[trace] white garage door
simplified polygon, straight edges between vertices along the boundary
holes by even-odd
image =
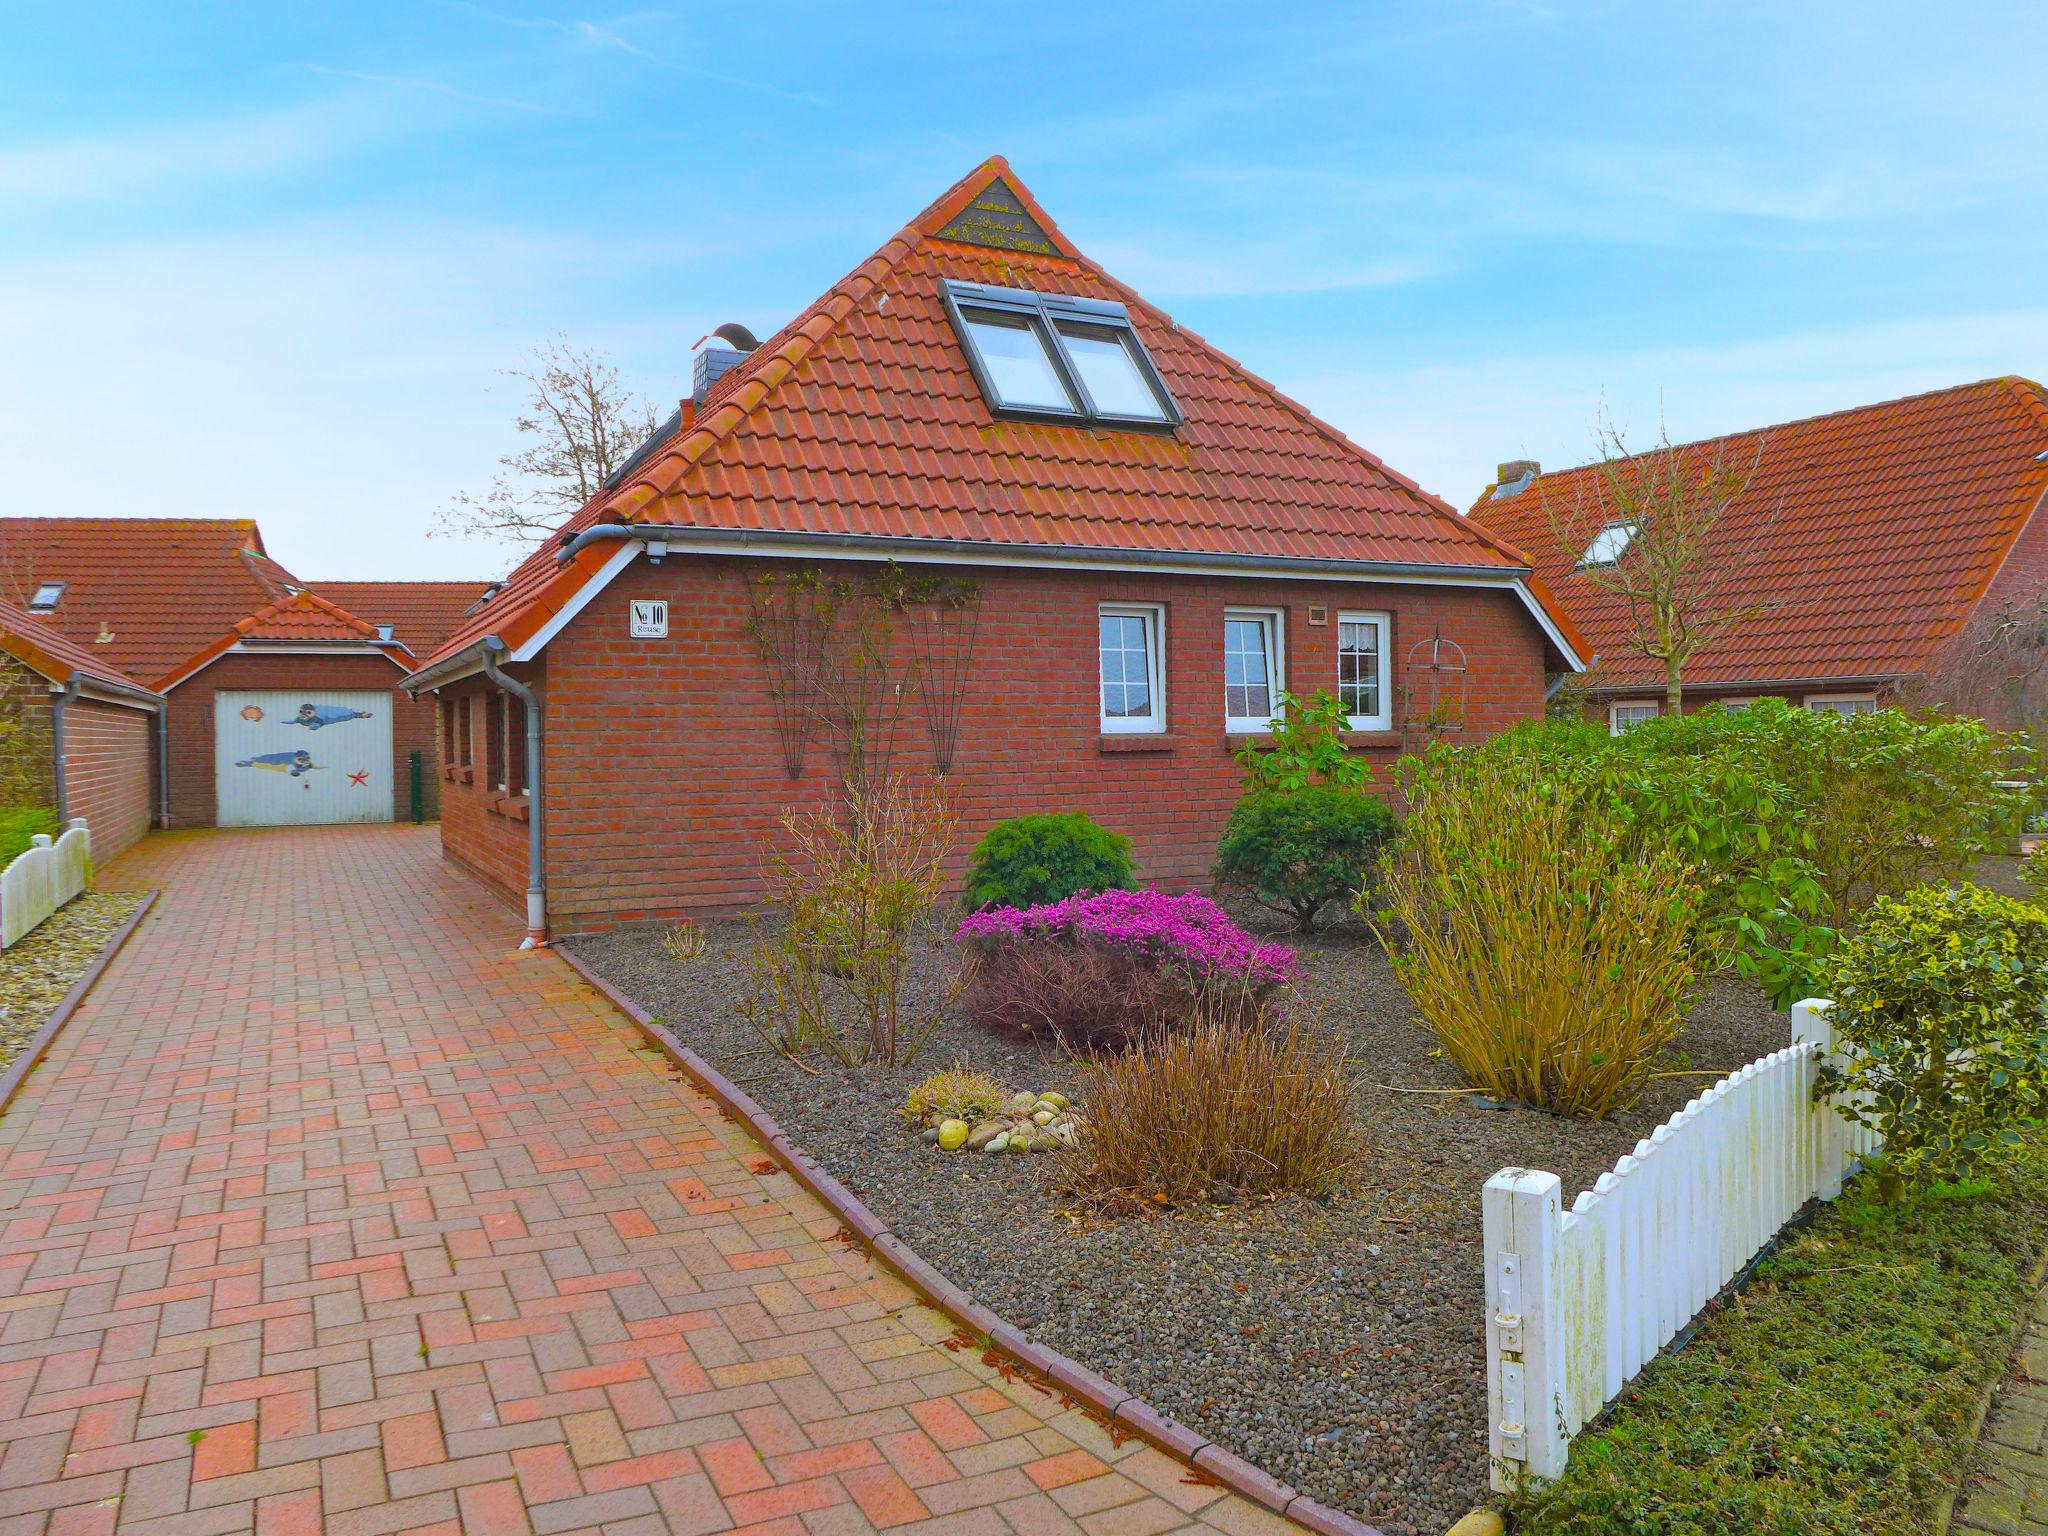
[[[216,695],[216,758],[217,820],[220,826],[258,826],[391,821],[393,813],[392,693],[381,691],[262,691],[222,691]]]

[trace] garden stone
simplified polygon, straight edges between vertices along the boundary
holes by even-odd
[[[970,1133],[966,1144],[968,1149],[976,1151],[984,1150],[990,1141],[1001,1135],[1006,1134],[1009,1128],[1008,1123],[1002,1120],[990,1119],[977,1124]]]
[[[970,1133],[970,1128],[964,1120],[948,1119],[940,1123],[937,1140],[942,1150],[956,1150],[966,1142]]]
[[[1034,1109],[1038,1101],[1038,1095],[1028,1092],[1020,1092],[1009,1101],[1009,1111],[1014,1115],[1027,1115]]]
[[[1000,1132],[986,1143],[983,1150],[988,1153],[993,1154],[1000,1153],[1007,1149],[1010,1141],[1010,1133],[1006,1130]]]

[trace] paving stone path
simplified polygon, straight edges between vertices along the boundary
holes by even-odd
[[[323,828],[152,836],[106,872],[108,884],[163,886],[165,896],[0,1122],[0,1536],[81,1536],[85,1533],[609,1533],[613,1536],[864,1536],[877,1530],[980,1536],[1151,1536],[1182,1529],[1271,1536],[1296,1528],[1188,1478],[1182,1466],[942,1346],[951,1327],[868,1259],[833,1240],[838,1224],[551,954],[514,952],[519,917],[441,859],[433,828]]]
[[[1958,1507],[1952,1529],[1958,1532],[1991,1533],[1995,1536],[2048,1536],[2048,1289],[2038,1295],[2013,1365],[2013,1374],[1999,1386],[1978,1450],[1978,1459],[1971,1486]]]

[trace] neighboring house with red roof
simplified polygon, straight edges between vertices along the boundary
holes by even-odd
[[[464,621],[407,686],[438,691],[444,712],[444,850],[509,890],[529,889],[532,928],[569,932],[752,901],[781,807],[825,800],[838,775],[822,731],[805,743],[749,625],[760,576],[817,570],[848,576],[893,560],[915,579],[941,575],[976,583],[974,635],[955,692],[927,684],[897,766],[946,766],[967,837],[1022,811],[1080,809],[1133,838],[1142,875],[1157,880],[1204,876],[1241,778],[1231,748],[1263,730],[1277,691],[1344,690],[1356,748],[1383,764],[1416,738],[1417,716],[1440,690],[1438,717],[1478,735],[1541,712],[1546,674],[1578,668],[1582,645],[1544,599],[1523,557],[1175,322],[1080,253],[999,158],[983,164],[763,345],[728,327],[736,346],[701,354],[693,396],[632,462]],[[523,694],[537,702],[546,759],[534,805]],[[1440,637],[1468,660],[1455,679],[1418,661]],[[936,712],[956,707],[949,750]]]
[[[155,798],[152,770],[163,698],[10,601],[0,600],[0,705],[20,735],[9,743],[10,767],[27,774],[27,783],[6,788],[54,809],[61,822],[80,816],[89,822],[93,859],[105,863],[149,830]]]
[[[2048,396],[2031,381],[2008,376],[1682,446],[1675,451],[1693,463],[1719,462],[1747,479],[1722,515],[1702,558],[1730,560],[1735,572],[1715,600],[1724,612],[1760,604],[1762,611],[1695,657],[1681,677],[1687,707],[1718,701],[1736,706],[1767,694],[1841,712],[1868,710],[1945,670],[1951,652],[1994,616],[2048,598]],[[1629,646],[1632,627],[1625,601],[1586,576],[1588,560],[1628,559],[1629,531],[1614,516],[1610,483],[1597,463],[1549,473],[1525,461],[1507,465],[1470,511],[1474,523],[1530,554],[1540,577],[1571,614],[1596,654],[1591,710],[1615,730],[1662,710],[1662,667]]]
[[[413,814],[413,756],[418,754],[422,815],[437,812],[435,719],[431,703],[416,702],[397,686],[440,643],[482,583],[331,583],[317,593],[268,554],[256,523],[245,519],[0,518],[0,590],[48,631],[164,701],[150,803],[160,824],[174,826],[305,824],[386,820]],[[358,617],[335,590],[369,602],[382,617]]]

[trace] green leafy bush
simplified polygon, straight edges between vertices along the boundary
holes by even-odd
[[[41,807],[28,806],[0,809],[0,868],[30,848],[32,836],[40,834],[55,835],[58,831],[58,822],[54,811]]]
[[[1995,732],[1979,720],[1927,709],[1888,708],[1861,715],[1838,716],[1766,698],[1737,713],[1711,708],[1694,714],[1650,720],[1615,740],[1615,752],[1654,768],[1677,760],[1711,758],[1742,763],[1802,813],[1808,835],[1805,853],[1815,868],[1831,921],[1839,926],[1880,896],[1898,896],[1923,883],[1952,879],[1982,855],[2002,851],[2016,836],[2029,808],[2030,792],[2013,784],[2033,755],[2019,736]]]
[[[2048,1089],[2048,911],[1975,886],[1921,888],[1900,899],[1881,898],[1825,965],[1823,980],[1834,1003],[1829,1020],[1844,1049],[1844,1064],[1830,1067],[1819,1086],[1846,1118],[1875,1130],[1885,1139],[1878,1172],[1887,1193],[1970,1175],[1984,1166],[2011,1160],[2040,1135]]]
[[[1904,1205],[1876,1201],[1860,1179],[1764,1263],[1733,1306],[1712,1306],[1690,1347],[1655,1359],[1603,1419],[1579,1436],[1562,1480],[1515,1501],[1517,1536],[1924,1536],[1971,1458],[1980,1395],[2005,1369],[2014,1334],[2032,1298],[2031,1272],[2048,1236],[2048,1169],[2037,1161],[1987,1187],[1937,1188]]]
[[[995,823],[971,851],[963,896],[969,909],[979,911],[995,907],[1029,907],[1058,902],[1082,893],[1135,888],[1129,837],[1107,831],[1081,812],[1024,815]]]
[[[1596,784],[1558,772],[1536,752],[1439,747],[1409,762],[1406,786],[1410,807],[1400,841],[1382,864],[1380,911],[1365,911],[1424,1021],[1464,1079],[1490,1095],[1557,1111],[1601,1116],[1634,1102],[1661,1049],[1675,1037],[1699,991],[1706,916],[1696,874],[1672,847],[1640,841]]]
[[[1230,816],[1219,845],[1214,877],[1225,888],[1245,892],[1265,907],[1292,916],[1298,931],[1311,932],[1322,909],[1361,890],[1398,827],[1394,815],[1382,802],[1367,792],[1322,784],[1291,791],[1253,790],[1242,797]]]
[[[2019,873],[2021,881],[2028,886],[2036,902],[2048,902],[2048,841],[2043,841],[2035,846],[2022,860]]]
[[[1282,690],[1278,695],[1278,710],[1270,723],[1270,734],[1244,740],[1234,757],[1245,772],[1245,790],[1297,790],[1316,784],[1362,790],[1372,779],[1370,763],[1350,755],[1342,739],[1349,718],[1341,699],[1324,689],[1304,701]]]

